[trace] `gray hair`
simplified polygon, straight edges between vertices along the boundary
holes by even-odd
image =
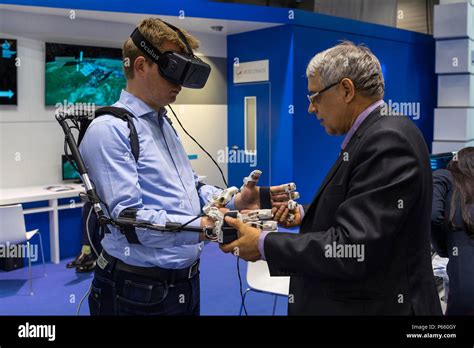
[[[348,40],[343,42],[316,55],[311,59],[307,67],[306,74],[308,78],[315,76],[316,72],[318,73],[324,86],[340,81],[344,78],[349,78],[354,84],[355,88],[367,97],[375,97],[382,99],[384,95],[384,80],[380,63],[376,56],[373,54],[369,48],[363,45],[356,45]]]

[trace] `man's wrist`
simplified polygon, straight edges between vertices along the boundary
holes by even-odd
[[[238,211],[242,210],[240,208],[240,204],[241,192],[238,192],[233,198],[233,208],[236,210],[240,210]]]
[[[237,210],[236,205],[236,204],[235,200],[237,195],[239,194],[238,192],[236,196],[235,194],[231,199],[225,206],[225,208],[228,208],[230,210]]]

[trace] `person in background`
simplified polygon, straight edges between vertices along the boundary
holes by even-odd
[[[446,169],[437,170],[433,174],[433,193],[431,230],[433,247],[440,256],[449,258],[447,269],[449,280],[449,288],[446,315],[474,315],[474,147],[468,147],[461,150],[456,155],[449,163]]]

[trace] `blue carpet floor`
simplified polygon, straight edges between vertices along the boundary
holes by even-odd
[[[33,286],[34,294],[30,297],[27,264],[21,269],[9,272],[0,271],[0,315],[75,315],[79,301],[83,297],[90,285],[92,278],[92,273],[82,274],[75,273],[74,269],[66,269],[65,264],[71,260],[67,259],[58,264],[46,264],[46,277],[44,277],[42,264],[38,262],[33,266]],[[241,301],[235,256],[221,253],[216,243],[209,243],[204,248],[201,259],[201,315],[238,315]],[[249,315],[271,315],[274,297],[270,295],[252,292],[247,295],[246,304]],[[279,297],[276,315],[287,315],[286,298]],[[243,284],[243,290],[247,289],[246,276],[246,261],[240,260],[240,268]],[[80,315],[90,315],[86,298],[81,309]]]

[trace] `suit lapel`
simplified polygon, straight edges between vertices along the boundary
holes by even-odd
[[[354,134],[344,150],[341,150],[339,156],[334,164],[326,176],[319,188],[318,191],[310,205],[307,212],[303,218],[301,225],[302,226],[305,221],[312,211],[316,208],[318,200],[322,192],[332,179],[343,162],[344,153],[349,153],[352,158],[355,154],[351,151],[355,146],[358,142],[359,139],[367,128],[371,125],[378,119],[381,117],[380,110],[381,108],[379,107],[372,112],[362,123]]]

